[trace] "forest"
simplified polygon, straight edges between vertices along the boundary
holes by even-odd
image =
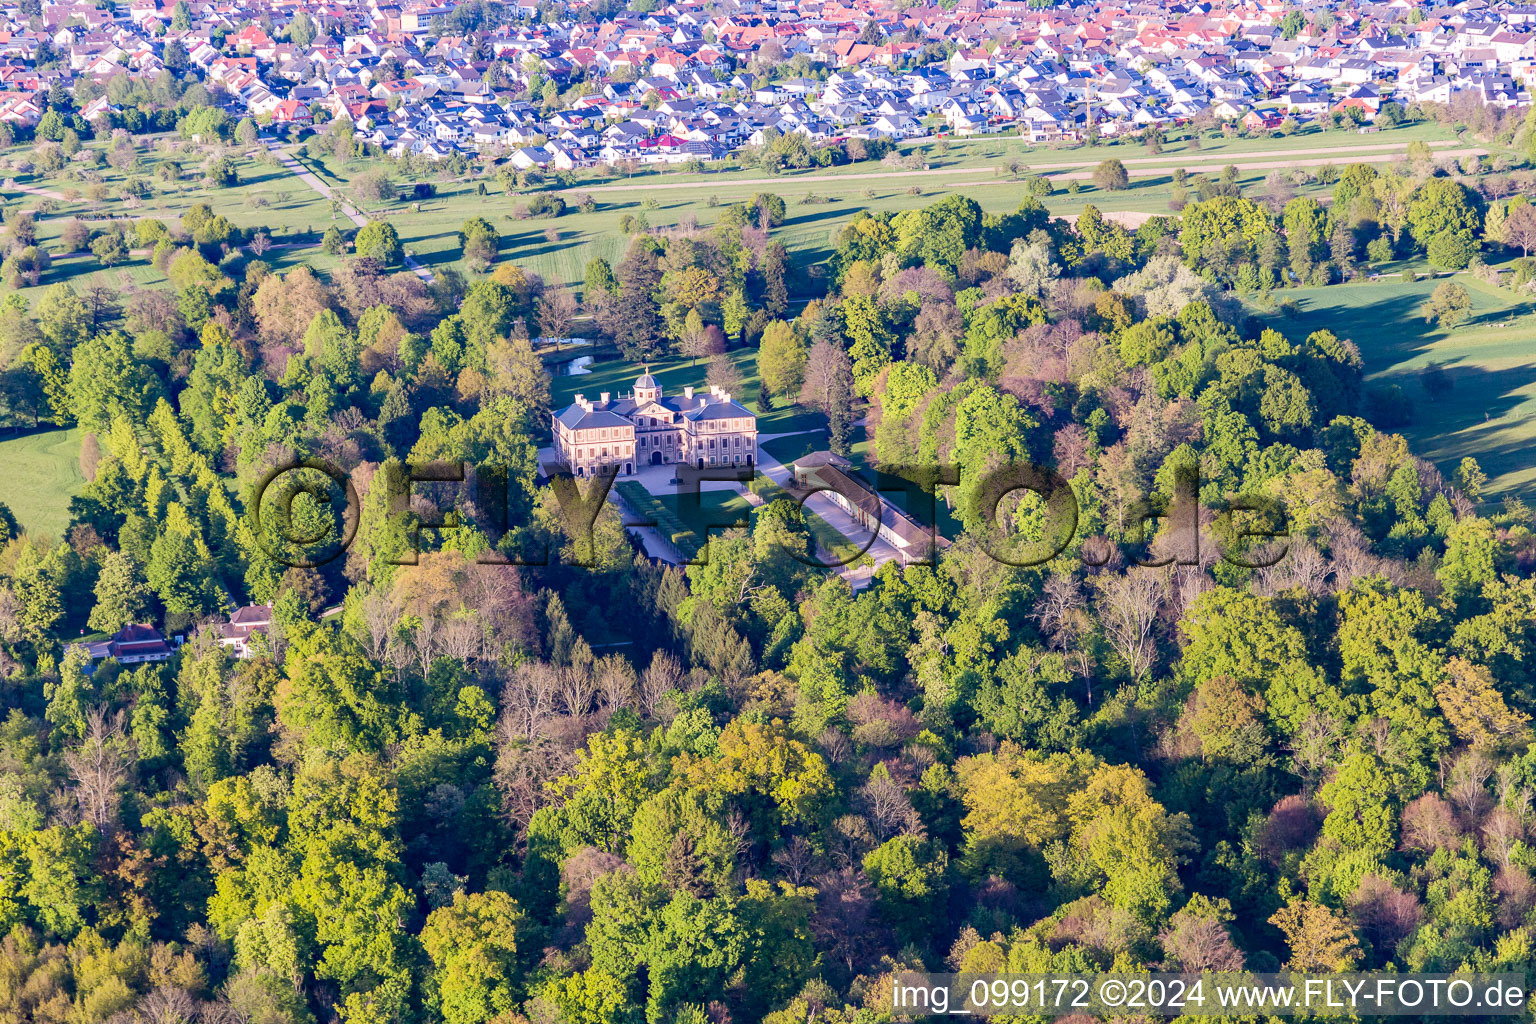
[[[1522,197],[1489,199],[1443,168],[1354,165],[1338,172],[1330,204],[1192,175],[1181,209],[1129,231],[1090,208],[1070,224],[1030,197],[1001,217],[961,195],[840,227],[828,264],[799,266],[775,237],[785,204],[765,192],[706,227],[640,228],[617,265],[594,259],[578,296],[497,257],[487,220],[463,225],[487,272],[425,281],[402,269],[393,228],[371,223],[336,270],[273,269],[206,209],[130,227],[173,286],[126,291],[62,284],[0,301],[3,406],[13,427],[78,426],[85,485],[62,538],[24,531],[0,510],[0,1014],[5,1023],[722,1024],[890,1021],[888,977],[899,970],[1530,970],[1535,896],[1536,736],[1536,539],[1523,501],[1489,496],[1475,458],[1442,469],[1416,456],[1392,423],[1426,396],[1368,381],[1356,342],[1325,329],[1287,334],[1286,288],[1355,277],[1367,260],[1419,254],[1448,271],[1513,256],[1536,214]],[[808,564],[813,538],[794,500],[768,500],[681,568],[644,557],[607,504],[589,529],[565,513],[539,462],[553,401],[538,339],[570,337],[578,320],[633,360],[707,359],[699,372],[770,411],[796,405],[825,426],[827,447],[888,467],[953,466],[942,496],[958,527],[934,565],[883,565],[866,588]],[[502,511],[467,489],[424,490],[398,509],[385,482],[434,460],[503,468]],[[1025,490],[991,501],[984,483],[1000,465],[1048,465],[1072,488],[1078,522],[1064,541],[1047,502]],[[147,623],[186,641],[160,663],[94,662],[79,641]],[[358,495],[355,535],[343,550],[346,504],[316,476],[257,497],[269,473],[309,458],[339,467]],[[271,605],[271,627],[236,659],[216,627],[243,604]],[[40,262],[33,223],[7,219],[8,278]],[[1280,519],[1263,569],[1242,564],[1257,508]],[[994,556],[1000,542],[1056,553],[1023,567]],[[1424,317],[1455,316],[1457,295],[1439,292]],[[535,547],[556,553],[545,565],[510,564]],[[757,388],[742,390],[742,350],[755,362]]]

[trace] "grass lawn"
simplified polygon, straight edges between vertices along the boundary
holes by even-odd
[[[773,232],[805,267],[816,266],[832,254],[836,233],[861,211],[916,209],[956,192],[972,197],[988,214],[1014,211],[1026,195],[1024,182],[1009,177],[999,156],[943,160],[944,176],[921,176],[871,163],[774,177],[767,185],[760,170],[723,171],[696,177],[667,172],[636,176],[633,189],[593,192],[595,212],[581,213],[572,197],[593,185],[584,181],[564,190],[571,207],[559,218],[517,220],[512,212],[529,197],[506,195],[493,185],[489,195],[479,196],[475,181],[436,181],[437,195],[417,203],[385,205],[386,216],[398,230],[407,251],[431,269],[451,267],[466,273],[457,232],[467,219],[484,216],[502,233],[499,261],[521,264],[551,283],[580,287],[588,261],[600,257],[617,264],[630,242],[618,225],[623,216],[643,217],[653,230],[691,223],[707,228],[727,206],[768,190],[785,198],[786,222]],[[1062,183],[1044,202],[1054,215],[1074,218],[1091,202],[1107,213],[1168,214],[1173,168],[1183,165],[1177,152],[1164,152],[1153,166],[1130,165],[1131,187],[1106,193],[1081,180],[1074,194]],[[1294,138],[1289,149],[1339,145],[1339,153],[1306,158],[1317,164],[1346,161],[1351,146],[1388,144],[1405,146],[1410,136],[1402,133],[1365,137],[1330,132],[1325,139]],[[1049,154],[1052,162],[1084,173],[1109,155],[1131,160],[1148,158],[1142,148],[1103,146]],[[324,179],[342,184],[369,168],[368,161],[307,161]],[[1213,158],[1214,142],[1187,158],[1190,170],[1216,176],[1222,160]],[[1242,171],[1237,180],[1252,192],[1262,186],[1267,170]],[[1298,195],[1325,195],[1329,190],[1316,185],[1299,188]],[[988,152],[1009,147],[1001,140],[990,140]],[[318,221],[328,224],[328,205]],[[1287,156],[1277,143],[1275,158]]]
[[[47,430],[0,439],[0,464],[5,470],[0,476],[0,502],[8,506],[26,531],[61,539],[68,524],[68,502],[83,490],[85,481],[79,467],[81,430],[75,428],[66,430]]]
[[[788,468],[795,461],[814,451],[826,450],[828,443],[828,437],[824,430],[815,432],[776,438],[760,443],[760,448]]]
[[[1471,319],[1449,332],[1425,323],[1418,308],[1444,278],[1347,284],[1285,292],[1283,297],[1297,299],[1303,310],[1295,321],[1272,316],[1271,324],[1294,339],[1324,327],[1360,346],[1368,382],[1399,384],[1411,401],[1412,424],[1402,431],[1416,451],[1449,475],[1463,457],[1473,456],[1489,476],[1488,493],[1536,496],[1536,464],[1529,455],[1536,438],[1536,351],[1530,340],[1536,333],[1536,304],[1478,281],[1468,273],[1453,278],[1467,288],[1474,302]],[[1453,385],[1448,393],[1431,399],[1422,383],[1422,371],[1432,363],[1442,366]]]
[[[846,537],[811,509],[802,506],[802,514],[807,527],[816,541],[819,552],[824,553],[817,559],[830,566],[841,567],[846,565],[853,566],[870,563],[871,559],[865,554],[867,535],[858,543]]]
[[[1092,147],[1076,142],[1032,143],[1011,134],[968,137],[924,138],[899,144],[901,156],[919,156],[929,171],[986,170],[1016,159],[1026,166],[1055,167],[1066,164],[1088,168],[1109,157],[1130,161],[1154,159],[1138,138],[1107,139]],[[1155,159],[1180,164],[1234,157],[1274,156],[1281,159],[1294,149],[1335,150],[1339,161],[1345,161],[1362,146],[1394,145],[1402,148],[1415,139],[1445,146],[1459,141],[1449,129],[1433,123],[1421,123],[1363,136],[1351,130],[1325,130],[1316,124],[1304,126],[1288,137],[1201,137],[1195,146],[1182,132],[1165,142]],[[729,163],[696,173],[653,167],[639,168],[633,175],[619,174],[603,177],[587,171],[573,191],[586,187],[677,182],[718,185],[770,176],[758,165],[741,166]],[[822,180],[887,171],[897,177],[907,172],[886,168],[877,161],[864,161],[834,167],[783,171],[771,176],[777,181]]]

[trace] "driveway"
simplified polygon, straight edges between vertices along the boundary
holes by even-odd
[[[311,189],[324,198],[338,201],[340,210],[346,216],[358,227],[364,227],[369,221],[352,206],[337,196],[333,188],[324,182],[300,163],[290,152],[271,146],[271,150],[285,167]],[[406,266],[425,282],[429,284],[434,283],[434,277],[430,270],[419,263],[413,256],[406,254],[403,258]]]
[[[806,498],[805,507],[819,516],[865,554],[875,564],[871,567],[840,566],[837,571],[857,590],[868,584],[874,569],[898,557],[895,548],[877,536],[871,538],[870,531],[858,523],[825,493],[817,492]],[[759,447],[759,469],[782,487],[788,487],[792,477],[791,470]],[[766,441],[793,434],[760,435],[759,444]]]

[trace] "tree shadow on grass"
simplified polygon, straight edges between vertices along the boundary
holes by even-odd
[[[1472,316],[1457,327],[1449,336],[1454,337],[1456,333],[1479,327],[1507,327],[1513,329],[1520,318],[1529,314],[1533,310],[1529,304],[1523,304],[1502,310],[1489,310]]]
[[[1310,296],[1296,300],[1302,312],[1293,318],[1276,315],[1261,317],[1261,321],[1297,343],[1317,330],[1329,330],[1342,339],[1354,341],[1360,348],[1367,376],[1384,371],[1431,349],[1437,339],[1436,332],[1424,321],[1420,308],[1432,289],[1428,282],[1419,282],[1412,293],[1403,293],[1392,287],[1378,299],[1359,305],[1325,304]],[[1370,288],[1374,285],[1349,285],[1335,287]],[[1277,293],[1281,300],[1285,299],[1284,293]]]
[[[459,260],[463,254],[461,249],[454,247],[424,253],[419,251],[413,251],[413,257],[417,263],[425,267],[430,268],[453,263]]]
[[[1377,377],[1374,384],[1398,384],[1409,398],[1413,417],[1403,431],[1415,453],[1436,463],[1443,473],[1450,474],[1464,457],[1474,457],[1491,478],[1530,467],[1532,446],[1536,441],[1536,417],[1509,418],[1527,404],[1536,404],[1536,363],[1496,370],[1459,360],[1442,366],[1451,387],[1432,398],[1423,387],[1419,367]]]
[[[850,210],[849,205],[843,202],[835,202],[813,212],[799,213],[794,216],[785,217],[784,227],[797,226],[802,226],[825,220],[847,216]]]
[[[582,244],[587,237],[585,233],[574,232],[568,237],[562,231],[562,237],[557,241],[551,241],[545,238],[542,233],[527,232],[516,236],[510,248],[517,251],[518,259],[526,259],[558,252]]]
[[[240,187],[247,187],[286,178],[291,178],[295,176],[286,168],[265,169],[265,172],[254,175],[242,173],[239,183]]]

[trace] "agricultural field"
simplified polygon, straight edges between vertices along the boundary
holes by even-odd
[[[1356,342],[1361,351],[1369,385],[1398,384],[1410,400],[1410,423],[1401,430],[1416,453],[1431,460],[1448,476],[1464,456],[1475,457],[1490,479],[1485,493],[1495,497],[1536,498],[1536,467],[1529,454],[1536,443],[1536,352],[1530,341],[1536,334],[1536,303],[1465,273],[1406,282],[1395,278],[1284,292],[1301,308],[1295,319],[1273,316],[1270,324],[1295,339],[1324,327]],[[1419,309],[1439,282],[1452,279],[1466,287],[1473,301],[1471,317],[1448,331],[1427,323]],[[1424,371],[1433,365],[1442,369],[1450,385],[1433,394],[1425,387]]]
[[[9,507],[25,531],[61,540],[69,521],[68,506],[70,498],[80,494],[86,484],[79,463],[82,430],[74,428],[65,430],[48,430],[0,437],[0,503]]]

